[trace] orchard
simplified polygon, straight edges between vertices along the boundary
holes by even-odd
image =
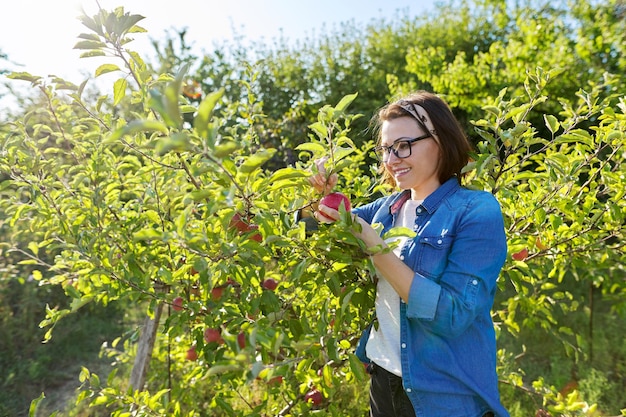
[[[59,286],[69,300],[64,307],[48,304],[42,324],[50,340],[63,319],[89,305],[118,304],[142,317],[135,329],[104,345],[101,353],[118,366],[108,377],[82,367],[77,404],[95,415],[256,416],[358,416],[367,414],[369,376],[353,352],[362,331],[372,319],[375,291],[375,272],[363,243],[354,237],[348,211],[389,190],[378,181],[371,140],[356,141],[354,125],[362,122],[363,114],[353,111],[362,95],[356,90],[316,109],[302,137],[292,139],[293,148],[267,140],[269,119],[259,95],[259,69],[248,65],[236,85],[243,93],[235,96],[232,88],[217,88],[192,95],[185,93],[196,84],[193,65],[185,61],[165,72],[157,72],[132,50],[131,36],[141,35],[141,18],[120,8],[81,18],[85,28],[76,46],[87,57],[109,57],[94,75],[112,77],[111,93],[90,101],[83,85],[16,72],[9,77],[26,81],[41,93],[45,104],[12,121],[1,142],[2,210],[11,233],[6,245],[41,286]],[[503,270],[493,317],[499,337],[498,367],[505,404],[516,417],[526,410],[569,416],[600,416],[583,381],[568,393],[536,374],[527,375],[519,360],[528,352],[523,336],[531,329],[544,329],[568,355],[582,361],[593,345],[594,336],[577,334],[567,315],[594,310],[586,293],[611,300],[611,312],[622,319],[626,313],[626,290],[623,267],[626,107],[624,96],[614,91],[619,79],[606,75],[577,92],[572,100],[554,100],[547,93],[562,71],[534,66],[517,88],[502,88],[471,111],[476,151],[467,169],[468,186],[493,192],[502,205],[509,242],[509,257]],[[317,159],[340,179],[333,194],[321,195],[307,182]],[[340,211],[339,221],[311,226],[298,216],[321,203]],[[415,83],[391,78],[379,98],[412,89]],[[414,50],[406,59],[409,71],[421,65]],[[429,80],[432,86],[452,85],[436,75]],[[438,51],[421,51],[436,64]],[[44,399],[33,400],[32,411]],[[624,369],[614,371],[625,378]]]

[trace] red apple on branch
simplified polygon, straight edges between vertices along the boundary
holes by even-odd
[[[172,308],[176,311],[181,311],[183,308],[184,300],[182,297],[178,296],[172,301]]]
[[[237,336],[237,342],[240,349],[244,349],[246,346],[246,335],[244,332],[240,332]]]
[[[528,257],[529,253],[528,249],[526,247],[518,252],[514,253],[511,255],[513,260],[519,261],[523,261]]]
[[[223,295],[224,287],[220,286],[215,286],[211,291],[211,299],[214,301],[218,301],[222,296]]]
[[[250,220],[245,218],[239,213],[235,213],[230,221],[229,226],[237,230],[240,235],[246,233],[256,231],[258,230],[259,226],[255,224],[250,223]],[[262,235],[257,232],[251,234],[250,238],[258,242],[262,242]]]
[[[207,328],[204,332],[204,339],[207,344],[213,343],[217,343],[219,344],[223,343],[223,340],[221,336],[221,332],[219,329],[211,328]]]
[[[186,355],[186,359],[190,361],[196,361],[198,358],[198,354],[196,350],[195,346],[193,346],[187,350]]]
[[[264,280],[262,284],[262,287],[271,291],[273,291],[277,288],[278,284],[279,283],[275,280],[271,278],[268,278]]]
[[[276,386],[282,384],[284,378],[280,375],[270,378],[267,382],[267,385],[270,386]]]
[[[316,406],[320,405],[323,399],[322,393],[317,389],[316,390],[315,388],[306,393],[304,401],[312,403],[315,407]]]

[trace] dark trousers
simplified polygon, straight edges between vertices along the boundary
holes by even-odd
[[[370,417],[416,417],[415,412],[411,403],[403,387],[401,377],[391,373],[372,362],[368,367],[368,371],[371,375],[370,396]],[[482,417],[494,417],[493,412],[488,412]]]
[[[371,363],[368,368],[371,375],[370,396],[370,417],[415,417],[415,412],[411,403],[403,388],[402,379],[373,363]]]

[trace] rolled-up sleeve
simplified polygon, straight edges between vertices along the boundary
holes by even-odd
[[[411,319],[434,320],[440,296],[442,290],[440,285],[424,277],[418,273],[416,273],[412,282],[409,294],[409,302],[407,308],[407,317]],[[415,302],[410,301],[415,300]]]

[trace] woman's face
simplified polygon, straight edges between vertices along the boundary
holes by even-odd
[[[405,158],[400,158],[390,151],[383,162],[386,170],[395,180],[399,188],[403,190],[412,189],[412,199],[424,199],[441,185],[438,178],[438,171],[440,156],[439,146],[433,137],[428,137],[424,139],[403,146],[410,146],[411,155]],[[389,147],[398,141],[416,138],[428,134],[420,126],[414,118],[409,116],[383,121],[381,128],[381,145]]]

